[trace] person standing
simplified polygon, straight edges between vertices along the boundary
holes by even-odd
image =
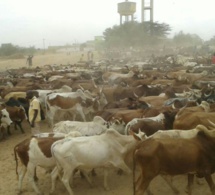
[[[33,55],[29,55],[27,59],[26,64],[27,62],[30,68],[32,65],[32,61]]]
[[[215,52],[212,57],[211,62],[213,64],[215,64]]]
[[[94,55],[92,51],[91,54],[91,61],[93,62]]]
[[[40,133],[40,127],[41,115],[41,111],[40,102],[38,98],[38,93],[36,91],[30,90],[26,92],[26,99],[30,100],[29,101],[29,108],[28,113],[29,121],[31,128],[32,135]]]

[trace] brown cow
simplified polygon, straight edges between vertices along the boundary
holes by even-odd
[[[0,105],[0,109],[1,109],[5,108],[8,112],[11,120],[12,120],[15,125],[15,129],[17,124],[18,126],[23,134],[24,133],[25,133],[24,129],[22,128],[22,124],[23,120],[27,120],[27,118],[25,110],[23,107],[13,106],[8,106],[4,104],[2,105]],[[7,131],[8,135],[11,135],[10,128],[10,126],[8,126],[8,130]]]
[[[165,101],[171,98],[175,98],[176,96],[173,90],[172,89],[168,89],[164,92],[166,93],[162,96],[163,95],[155,96],[150,96],[144,97],[140,97],[139,100],[141,102],[143,101],[147,103],[153,107],[159,107],[163,106]]]
[[[214,158],[215,152],[215,130],[211,131],[203,130],[198,132],[197,136],[189,139],[177,138],[177,140],[172,138],[160,139],[154,139],[152,138],[142,142],[136,149],[134,153],[134,195],[142,195],[146,191],[149,186],[151,181],[157,176],[161,174],[165,174],[173,176],[183,174],[188,174],[188,189],[188,194],[191,195],[191,188],[193,175],[191,175],[188,173],[195,173],[199,176],[205,178],[213,194],[215,194],[215,186],[213,181],[211,175],[215,170],[215,162]],[[136,165],[139,165],[141,172],[137,180],[136,181],[135,175]]]
[[[129,131],[134,131],[132,132],[138,133],[139,131],[140,130],[146,134],[148,136],[152,135],[153,134],[159,130],[165,130],[172,129],[175,116],[177,112],[178,111],[174,111],[172,112],[164,112],[155,117],[144,118],[140,119],[134,119],[132,120],[126,125],[125,130],[125,134],[128,134]]]

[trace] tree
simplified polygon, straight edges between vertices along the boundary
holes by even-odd
[[[164,23],[161,24],[157,22],[154,23],[150,22],[139,23],[135,21],[130,21],[132,22],[127,22],[119,26],[116,25],[111,28],[107,28],[103,33],[105,41],[106,47],[119,48],[140,47],[159,43],[160,39],[166,37],[171,29],[169,25]]]
[[[8,43],[10,44],[2,44],[2,46],[0,48],[0,56],[4,56],[9,57],[13,55],[14,57],[14,55],[19,56],[23,56],[27,54],[32,54],[30,55],[34,54],[34,53],[36,50],[34,46],[32,46],[28,48],[21,47],[17,46],[13,46],[15,45]]]
[[[209,40],[207,42],[208,44],[215,45],[215,36],[214,36]]]
[[[184,31],[181,31],[173,37],[173,41],[176,45],[187,46],[193,46],[198,45],[203,43],[203,40],[196,34],[188,34],[190,33],[186,34],[182,32]]]

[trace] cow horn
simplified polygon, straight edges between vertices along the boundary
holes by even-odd
[[[103,85],[100,89],[99,93],[101,94],[103,91],[104,86]]]
[[[211,127],[215,128],[215,123],[214,123],[208,119],[208,122],[213,126]]]
[[[205,98],[206,97],[209,97],[212,93],[212,92],[211,90],[209,94],[204,93]]]
[[[85,89],[79,84],[80,89],[84,91]]]
[[[140,98],[139,97],[135,92],[133,93],[136,98]]]
[[[91,75],[91,77],[93,85],[97,90],[98,88],[98,87],[95,82],[95,81]]]

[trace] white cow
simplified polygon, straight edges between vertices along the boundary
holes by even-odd
[[[73,192],[70,186],[69,182],[76,168],[83,171],[89,170],[100,167],[104,168],[104,185],[105,189],[109,189],[107,182],[108,168],[111,166],[124,170],[126,172],[130,172],[130,168],[126,165],[124,160],[126,155],[130,152],[132,153],[135,147],[138,142],[132,136],[122,135],[112,129],[108,129],[104,134],[86,137],[70,138],[58,141],[53,144],[51,149],[53,157],[55,158],[57,164],[58,170],[63,172],[62,181],[64,184],[70,195],[73,195]],[[85,173],[87,180],[91,183],[89,177]]]
[[[2,109],[0,112],[0,139],[2,139],[6,138],[6,133],[7,135],[6,131],[7,133],[7,128],[12,124],[12,120],[10,118],[8,111],[6,109]]]
[[[135,73],[132,71],[130,71],[126,74],[119,73],[113,72],[105,72],[102,76],[103,81],[110,84],[114,84],[114,82],[116,79],[123,78],[131,78],[133,77]]]
[[[81,133],[82,135],[86,136],[99,135],[103,133],[107,130],[107,126],[108,124],[103,118],[99,116],[95,116],[91,122],[72,121],[62,121],[55,124],[53,128],[53,132],[59,132],[68,134],[70,132],[77,131]]]
[[[10,118],[8,111],[6,109],[2,109],[0,113],[0,116],[1,124],[4,124],[6,126],[10,126],[12,122],[12,120]]]

